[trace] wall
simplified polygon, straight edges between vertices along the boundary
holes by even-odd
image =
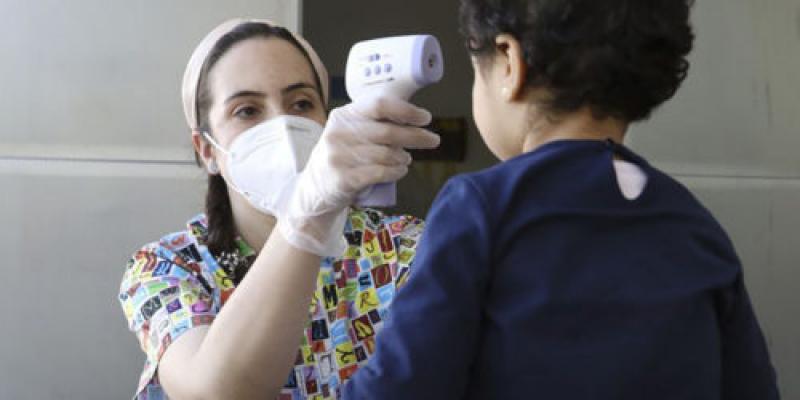
[[[651,121],[633,127],[627,144],[686,184],[714,213],[732,236],[744,265],[746,281],[770,347],[785,399],[800,399],[800,319],[799,271],[796,260],[800,259],[800,220],[797,210],[800,205],[800,108],[800,81],[795,78],[800,68],[800,4],[795,0],[718,0],[697,2],[693,15],[698,35],[690,76],[676,98],[660,110]],[[433,33],[441,40],[445,54],[445,77],[439,85],[421,91],[414,101],[443,116],[470,116],[471,69],[456,28],[458,0],[385,2],[354,0],[331,2],[307,1],[304,12],[305,32],[334,73],[342,74],[348,49],[355,41],[392,34]],[[400,209],[422,216],[433,198],[429,191],[438,189],[446,175],[479,169],[494,162],[473,127],[469,137],[467,161],[451,165],[420,163],[413,166],[410,176],[400,183]]]
[[[183,227],[187,219],[202,210],[204,173],[192,165],[192,151],[180,104],[180,85],[183,69],[192,50],[206,32],[226,18],[243,15],[266,16],[295,28],[299,21],[299,3],[292,0],[239,0],[235,1],[185,0],[137,2],[93,0],[54,1],[0,0],[0,126],[0,227],[0,253],[5,254],[0,269],[5,278],[0,300],[4,340],[0,341],[0,399],[123,399],[132,396],[145,358],[127,327],[116,294],[127,259],[139,246]]]

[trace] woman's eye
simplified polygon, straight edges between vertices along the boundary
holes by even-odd
[[[314,108],[314,104],[311,101],[307,100],[300,100],[293,103],[293,109],[298,112],[305,112],[309,111]]]
[[[243,106],[234,110],[234,114],[237,118],[246,119],[250,119],[256,117],[260,111],[256,107],[250,106]]]

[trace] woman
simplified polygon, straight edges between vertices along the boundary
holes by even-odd
[[[680,184],[622,145],[629,124],[641,121],[674,95],[686,76],[694,36],[689,21],[691,0],[497,0],[461,0],[462,27],[474,66],[473,116],[485,143],[502,162],[485,170],[455,177],[446,184],[432,205],[412,276],[392,305],[392,317],[378,338],[376,356],[344,385],[344,399],[557,399],[561,400],[778,399],[776,381],[767,348],[744,286],[741,265],[730,240],[713,216]]]
[[[136,252],[125,270],[119,297],[131,330],[136,334],[147,357],[136,399],[254,398],[335,398],[341,385],[373,352],[374,336],[386,314],[386,308],[407,275],[423,222],[410,216],[390,217],[373,210],[347,208],[358,192],[373,184],[402,178],[411,159],[403,148],[431,148],[439,144],[437,136],[418,127],[429,123],[430,114],[400,100],[384,98],[349,105],[334,111],[326,122],[328,87],[326,70],[311,47],[299,36],[264,20],[230,20],[216,28],[199,44],[188,64],[183,81],[183,103],[198,161],[209,172],[206,212],[188,221],[187,230],[170,234]]]

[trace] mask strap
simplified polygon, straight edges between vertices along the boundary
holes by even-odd
[[[203,133],[202,131],[203,136],[216,148],[220,151],[227,155],[229,154],[229,151],[224,149],[208,132],[204,131]]]
[[[230,151],[226,150],[215,140],[213,138],[209,133],[204,131],[202,134],[212,145],[225,154],[230,156]],[[245,197],[249,197],[248,193],[240,189],[232,182],[228,181],[228,179],[224,178],[229,185],[237,192],[241,194]],[[216,162],[213,163],[216,165]]]

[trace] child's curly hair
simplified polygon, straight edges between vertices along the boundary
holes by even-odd
[[[693,0],[462,0],[460,9],[461,29],[470,51],[481,62],[495,53],[494,40],[497,35],[505,33],[513,35],[521,44],[527,66],[527,84],[532,87],[545,88],[550,95],[541,105],[552,115],[575,111],[587,105],[597,118],[612,117],[631,122],[647,119],[656,108],[673,96],[687,75],[689,67],[687,57],[693,46],[694,36],[689,18]]]

